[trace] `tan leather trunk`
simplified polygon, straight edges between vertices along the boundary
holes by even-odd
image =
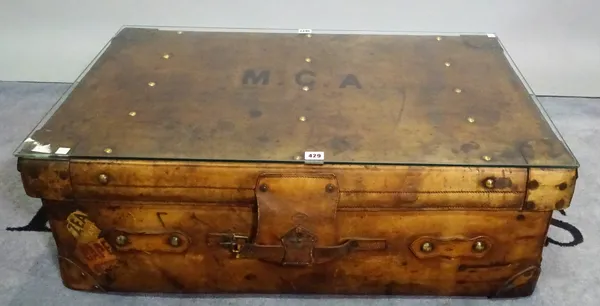
[[[30,196],[42,199],[57,246],[62,278],[66,287],[79,290],[153,292],[459,295],[503,297],[531,295],[539,276],[543,249],[552,211],[569,207],[576,180],[578,164],[524,84],[495,35],[430,35],[309,33],[219,32],[123,28],[16,152],[25,190]]]

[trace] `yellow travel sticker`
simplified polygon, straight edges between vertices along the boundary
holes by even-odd
[[[103,238],[101,238],[95,241],[87,243],[78,243],[76,251],[76,256],[88,265],[89,269],[96,274],[102,274],[117,263],[117,258],[114,254],[113,250],[109,243]]]
[[[67,219],[67,229],[79,242],[84,243],[90,242],[96,240],[101,231],[93,222],[89,220],[88,215],[78,210],[69,215]]]

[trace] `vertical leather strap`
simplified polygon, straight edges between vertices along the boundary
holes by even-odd
[[[259,175],[255,189],[258,209],[257,231],[253,241],[260,245],[274,245],[287,244],[282,239],[287,234],[292,230],[299,233],[301,237],[307,237],[301,243],[310,243],[310,240],[314,240],[314,246],[327,246],[339,244],[339,236],[336,221],[336,212],[339,199],[339,191],[337,179],[333,174],[267,174]]]
[[[342,257],[353,251],[371,251],[384,250],[388,247],[385,239],[355,238],[340,239],[336,219],[336,213],[339,200],[339,191],[337,179],[333,174],[266,174],[259,175],[255,188],[257,203],[257,228],[252,238],[230,233],[212,233],[208,235],[208,245],[218,245],[228,248],[239,258],[254,258],[283,265],[306,266],[322,263]]]

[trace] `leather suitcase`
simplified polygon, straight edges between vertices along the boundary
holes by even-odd
[[[123,28],[54,108],[17,150],[18,166],[27,195],[42,199],[58,249],[60,272],[65,286],[76,290],[152,292],[458,295],[500,297],[531,295],[540,274],[542,252],[552,212],[569,206],[577,176],[578,163],[559,136],[494,35],[425,35],[311,33],[221,32],[141,28]]]

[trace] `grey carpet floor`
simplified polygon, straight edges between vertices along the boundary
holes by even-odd
[[[600,153],[600,99],[550,98],[542,99],[543,104],[579,161],[581,165],[575,196],[566,217],[555,213],[555,217],[575,225],[583,232],[586,242],[574,247],[560,247],[552,245],[545,248],[541,277],[534,295],[528,298],[492,301],[485,299],[398,297],[285,296],[269,296],[139,295],[96,294],[73,291],[63,287],[59,276],[56,257],[56,249],[50,233],[34,232],[16,232],[3,230],[9,226],[21,226],[27,224],[40,206],[39,200],[27,197],[24,193],[16,167],[16,158],[11,155],[13,151],[68,86],[64,84],[0,82],[0,305],[222,305],[317,305],[336,304],[359,305],[478,305],[482,304],[509,305],[598,305],[600,298],[600,242],[598,221],[600,217]],[[549,235],[556,239],[565,241],[570,238],[564,231],[551,227]]]

